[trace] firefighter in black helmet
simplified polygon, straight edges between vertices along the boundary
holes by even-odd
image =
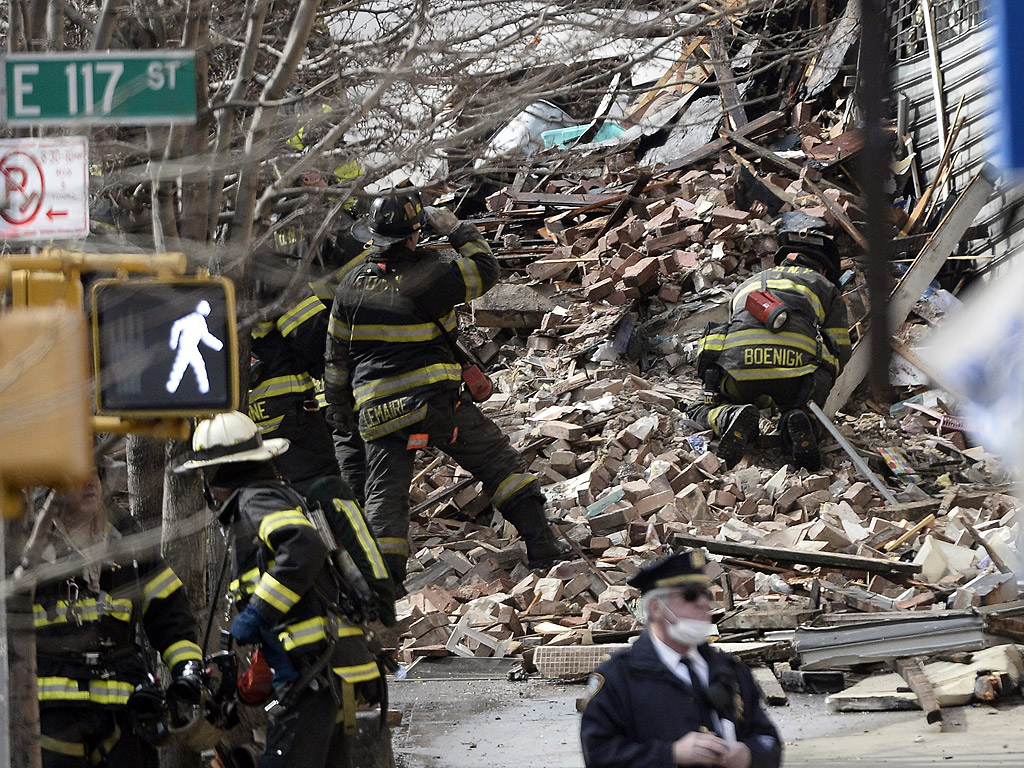
[[[325,381],[329,420],[344,429],[357,428],[366,444],[367,470],[365,508],[397,587],[404,581],[408,554],[409,492],[416,449],[433,446],[446,453],[481,481],[495,508],[516,527],[525,542],[530,567],[543,567],[566,555],[545,520],[545,503],[537,478],[526,472],[526,463],[495,424],[485,417],[462,387],[462,369],[453,350],[457,328],[455,307],[482,295],[498,281],[498,264],[481,232],[446,209],[424,207],[415,192],[398,192],[376,198],[367,217],[354,224],[353,235],[364,240],[369,250],[367,257],[341,279],[331,312]],[[449,240],[459,257],[448,262],[417,246],[423,224]]]
[[[834,241],[825,234],[805,230],[781,232],[774,268],[762,271],[741,284],[732,295],[729,323],[709,327],[698,348],[697,370],[704,383],[704,399],[689,406],[689,415],[703,427],[712,429],[719,440],[717,454],[731,467],[737,463],[759,432],[759,408],[774,405],[780,409],[779,432],[796,465],[813,470],[821,466],[814,423],[805,406],[810,400],[822,405],[851,353],[847,314],[840,290],[840,257]]]

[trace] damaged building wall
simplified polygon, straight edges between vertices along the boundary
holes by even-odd
[[[901,0],[892,10],[894,66],[893,91],[900,108],[906,110],[905,118],[917,157],[917,167],[922,188],[933,181],[940,170],[943,148],[936,106],[936,77],[940,79],[944,103],[944,134],[952,140],[950,191],[959,192],[985,163],[995,161],[998,118],[992,84],[994,29],[984,18],[979,0],[926,2],[919,0]],[[965,241],[962,252],[993,261],[979,264],[980,269],[994,276],[1007,268],[1010,259],[1024,248],[1024,217],[1015,212],[1024,191],[1024,187],[1001,185],[995,198],[979,214],[974,225],[987,231],[987,238]],[[929,47],[925,8],[930,8],[934,22],[935,60]],[[959,107],[962,126],[957,134],[954,129]]]

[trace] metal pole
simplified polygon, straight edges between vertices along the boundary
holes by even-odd
[[[860,186],[865,195],[868,245],[866,278],[871,307],[869,335],[872,363],[870,367],[871,386],[877,392],[884,392],[888,385],[888,373],[890,356],[888,315],[892,278],[890,272],[893,232],[886,216],[889,201],[884,191],[891,154],[889,140],[884,131],[885,101],[891,94],[887,36],[889,27],[885,1],[877,0],[859,0],[862,4],[862,27],[858,82],[859,102],[862,110],[865,142],[860,169]]]
[[[0,681],[0,739],[0,766],[11,766],[9,736],[11,728],[10,709],[9,705],[10,697],[10,677],[8,648],[9,644],[7,629],[7,607],[6,590],[0,590]],[[7,523],[0,517],[0,578],[6,578],[6,555],[5,557]]]

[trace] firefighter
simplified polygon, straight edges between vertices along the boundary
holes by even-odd
[[[780,247],[774,257],[776,266],[751,277],[737,288],[732,297],[729,323],[709,328],[698,347],[697,370],[704,383],[703,400],[690,405],[688,413],[697,423],[720,438],[716,454],[731,468],[738,462],[759,432],[759,408],[774,405],[780,409],[779,432],[796,465],[813,471],[821,467],[816,428],[806,406],[809,401],[822,405],[851,353],[847,314],[839,286],[841,271],[838,249],[830,237],[807,231],[779,233]]]
[[[266,438],[284,438],[290,441],[290,450],[277,459],[277,469],[303,494],[319,478],[339,474],[340,470],[357,491],[361,490],[361,454],[349,448],[353,438],[339,438],[338,455],[344,457],[343,466],[339,467],[334,437],[322,410],[322,382],[328,321],[338,276],[361,249],[353,251],[344,234],[326,240],[314,258],[305,263],[305,238],[301,226],[276,230],[273,262],[260,264],[257,286],[263,316],[253,327],[251,333],[252,367],[250,373],[248,414]],[[302,186],[314,188],[326,186],[318,172],[303,176]],[[306,270],[306,276],[296,275],[299,270]]]
[[[158,755],[152,741],[166,734],[166,725],[159,720],[164,694],[154,685],[146,651],[138,645],[139,625],[172,674],[172,686],[179,697],[199,704],[204,673],[197,624],[181,581],[157,555],[148,559],[85,559],[82,552],[91,547],[114,542],[129,530],[126,524],[115,528],[109,515],[98,473],[86,483],[57,498],[58,509],[53,532],[43,554],[45,561],[78,560],[76,573],[37,585],[34,604],[42,760],[44,768],[156,768]],[[139,715],[154,715],[154,719],[143,722]]]
[[[269,711],[265,750],[259,761],[260,768],[321,768],[327,766],[349,767],[357,700],[376,704],[384,693],[378,664],[368,649],[360,626],[349,620],[338,605],[339,582],[329,558],[330,548],[311,520],[306,501],[276,473],[273,459],[288,450],[289,442],[281,437],[264,440],[253,421],[240,412],[227,412],[201,422],[193,434],[191,458],[176,471],[203,469],[204,487],[221,523],[231,531],[234,571],[231,593],[239,609],[229,631],[243,645],[259,645],[273,672],[273,687],[277,703]]]
[[[444,451],[482,483],[495,508],[516,527],[525,542],[530,567],[545,567],[566,554],[546,522],[544,498],[537,479],[526,472],[526,463],[499,428],[486,418],[462,388],[462,369],[455,357],[453,336],[457,333],[455,306],[481,296],[498,281],[498,264],[480,231],[443,208],[423,208],[416,192],[398,192],[375,199],[367,216],[358,220],[351,231],[367,245],[367,256],[341,278],[331,311],[325,380],[329,420],[342,431],[357,429],[365,443],[367,475],[365,487],[365,511],[377,536],[396,587],[402,589],[408,556],[409,494],[416,449],[432,446]],[[459,256],[449,262],[417,246],[423,221],[448,240]]]

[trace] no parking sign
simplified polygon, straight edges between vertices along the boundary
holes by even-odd
[[[87,236],[89,232],[88,201],[88,146],[86,137],[66,137],[50,139],[24,139],[0,141],[0,240],[13,241],[67,239]]]

